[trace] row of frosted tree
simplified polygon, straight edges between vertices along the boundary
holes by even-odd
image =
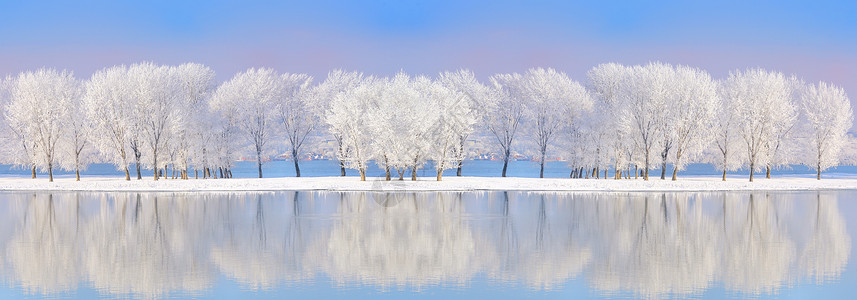
[[[92,162],[107,162],[124,171],[126,180],[142,178],[141,169],[153,169],[154,178],[230,178],[236,159],[250,154],[256,160],[260,179],[263,161],[285,148],[299,177],[301,156],[320,149],[322,140],[335,141],[331,155],[339,160],[343,177],[346,168],[358,170],[363,181],[370,163],[384,169],[387,180],[409,174],[416,181],[417,170],[431,165],[440,181],[443,170],[456,169],[460,177],[463,160],[474,153],[471,148],[484,145],[503,160],[502,176],[506,176],[509,161],[516,153],[528,153],[540,161],[542,178],[547,157],[562,157],[569,165],[571,178],[649,178],[650,170],[660,170],[661,180],[671,171],[673,180],[689,163],[706,162],[725,173],[743,168],[752,182],[754,174],[802,163],[815,169],[820,180],[822,171],[841,163],[852,121],[850,101],[842,88],[823,82],[809,85],[796,77],[761,69],[734,71],[727,78],[715,80],[703,69],[658,63],[630,66],[608,63],[591,68],[584,85],[553,69],[530,69],[525,74],[495,74],[482,83],[469,71],[444,72],[433,78],[400,73],[390,77],[368,76],[358,72],[333,71],[318,85],[306,74],[279,73],[271,69],[249,69],[218,85],[210,67],[192,63],[172,66],[141,63],[128,66],[114,66],[97,71],[87,80],[75,78],[71,72],[46,69],[23,72],[0,81],[0,103],[2,107],[2,162],[31,169],[34,179],[39,169],[47,172],[51,181],[56,167],[76,172],[77,176]]]

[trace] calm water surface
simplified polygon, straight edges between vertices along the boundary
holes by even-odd
[[[280,192],[269,193],[0,193],[0,298],[241,298],[402,298],[558,298],[670,298],[746,298],[850,298],[857,294],[857,275],[852,238],[857,230],[857,191],[826,191],[818,192],[638,193],[539,193],[517,192],[401,193]]]

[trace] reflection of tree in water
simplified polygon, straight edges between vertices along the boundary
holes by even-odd
[[[821,191],[816,193],[815,219],[812,223],[812,234],[810,239],[799,254],[798,265],[803,275],[814,280],[816,284],[821,284],[838,278],[845,269],[851,249],[851,241],[846,229],[844,219],[839,212],[837,200],[835,193],[827,191]]]
[[[432,199],[425,193],[402,193],[393,196],[398,197],[396,205],[387,205],[389,196],[381,193],[357,193],[345,200],[336,213],[336,218],[326,238],[310,246],[309,252],[320,254],[313,263],[339,285],[360,284],[370,284],[383,289],[408,286],[419,289],[427,285],[448,284],[459,285],[475,275],[476,269],[471,266],[476,253],[472,235],[460,218],[461,202],[455,194],[439,193]],[[385,197],[380,200],[374,197]]]
[[[778,216],[776,203],[769,199],[768,195],[754,192],[747,196],[735,195],[736,198],[726,200],[725,223],[724,240],[722,260],[722,279],[727,289],[747,294],[773,293],[782,286],[788,283],[790,266],[795,257],[795,245],[783,223]]]
[[[300,201],[297,193],[285,194],[285,199],[260,194],[252,195],[248,201],[235,201],[227,203],[224,208],[231,221],[225,225],[229,227],[228,234],[220,238],[221,242],[214,243],[211,252],[212,262],[227,276],[239,282],[243,287],[253,290],[271,290],[279,284],[300,282],[314,276],[312,270],[303,267],[301,260],[303,258],[305,246],[301,237],[299,217],[300,211]]]
[[[574,212],[573,201],[558,201],[555,194],[533,193],[516,194],[513,198],[505,191],[502,195],[502,216],[498,230],[489,226],[483,229],[489,231],[478,235],[495,236],[492,232],[497,232],[496,237],[491,243],[495,244],[497,254],[501,257],[502,264],[499,270],[489,273],[489,276],[508,282],[520,282],[529,289],[542,290],[553,290],[580,274],[591,258],[591,251],[579,237],[581,229],[568,212]],[[483,261],[483,265],[490,266],[495,259]]]
[[[206,257],[207,253],[202,232],[203,211],[194,206],[195,202],[184,195],[119,194],[115,197],[105,196],[97,212],[87,223],[83,240],[86,251],[80,253],[87,267],[86,277],[97,290],[111,294],[129,294],[148,298],[161,296],[178,291],[186,293],[201,293],[210,287],[213,276]]]
[[[81,262],[79,256],[80,246],[77,240],[76,215],[78,202],[71,199],[55,199],[54,194],[43,194],[39,193],[29,195],[21,194],[4,201],[15,201],[21,203],[24,211],[20,224],[16,224],[16,235],[8,243],[4,252],[10,264],[10,270],[18,286],[28,293],[54,294],[74,290],[77,286],[82,270]],[[66,194],[62,196],[69,196],[74,194]]]
[[[198,294],[211,288],[217,271],[246,289],[259,290],[329,278],[341,286],[369,284],[383,290],[394,288],[420,290],[427,286],[463,286],[482,275],[492,282],[515,283],[536,290],[552,290],[579,276],[587,280],[590,286],[605,294],[628,294],[650,298],[695,295],[720,281],[727,291],[751,295],[772,293],[803,280],[823,283],[840,277],[849,259],[851,241],[837,203],[838,192],[774,194],[756,193],[586,193],[564,194],[516,192],[442,193],[365,193],[293,192],[286,193],[200,194],[167,193],[41,194],[8,193],[0,197],[0,229],[0,273],[28,293],[51,294],[74,290],[85,283],[104,293],[149,298],[175,293]]]
[[[704,214],[694,195],[670,195],[662,194],[657,196],[643,195],[605,195],[610,198],[595,202],[595,211],[598,219],[596,223],[589,223],[597,226],[598,237],[594,241],[596,251],[591,271],[589,275],[592,286],[607,293],[630,292],[638,296],[654,298],[670,295],[686,295],[700,292],[709,286],[715,277],[717,262],[716,246],[719,237],[714,234],[715,223],[710,216]]]

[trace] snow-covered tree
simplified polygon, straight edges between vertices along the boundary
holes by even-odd
[[[804,129],[810,145],[807,157],[804,160],[804,164],[815,169],[817,173],[817,179],[821,180],[821,174],[825,169],[839,165],[840,159],[840,152],[848,137],[847,132],[853,121],[853,114],[849,99],[843,88],[820,81],[817,85],[808,85],[801,93],[801,110],[804,121]]]
[[[68,105],[67,117],[64,121],[65,127],[60,143],[58,157],[60,166],[67,170],[75,171],[76,181],[80,181],[80,171],[87,168],[92,159],[92,123],[91,119],[87,117],[84,102],[85,89],[83,83],[75,79],[70,80],[65,80],[57,84],[67,98],[65,104]]]
[[[179,95],[180,82],[174,67],[157,65],[148,62],[131,65],[128,72],[132,90],[131,94],[138,114],[142,130],[142,138],[151,154],[147,159],[154,172],[154,180],[159,180],[160,169],[169,163],[169,154],[167,146],[172,133],[177,132],[176,127],[180,125],[180,118]]]
[[[429,147],[427,158],[434,162],[434,166],[437,173],[437,181],[441,180],[443,171],[447,169],[460,168],[463,157],[464,140],[471,132],[477,120],[477,112],[473,107],[474,101],[467,94],[458,89],[451,88],[440,81],[424,82],[423,91],[434,113],[434,120],[430,126],[428,135]]]
[[[676,76],[673,85],[673,101],[668,105],[673,116],[669,129],[673,137],[673,148],[672,162],[674,166],[672,180],[677,180],[677,172],[685,167],[689,160],[702,153],[711,141],[711,128],[713,128],[719,103],[719,98],[717,94],[716,85],[707,72],[695,68],[679,65],[676,69]]]
[[[421,100],[419,92],[414,85],[412,78],[401,71],[392,78],[377,79],[374,84],[378,96],[370,99],[367,103],[368,113],[365,121],[374,138],[370,148],[368,148],[379,167],[385,170],[385,179],[390,180],[392,170],[397,170],[400,181],[403,177],[405,172],[417,163],[412,160],[414,152],[420,150],[422,145],[421,140],[414,136],[423,124],[416,122],[419,114],[422,119],[433,117],[424,110],[417,112],[416,102]]]
[[[340,149],[337,154],[338,159],[346,168],[357,169],[360,173],[361,181],[365,181],[368,162],[374,158],[370,149],[373,139],[373,131],[366,116],[370,114],[370,110],[380,97],[380,91],[383,87],[383,82],[370,77],[362,80],[362,83],[334,96],[329,104],[329,108],[325,115],[325,120],[331,133],[335,136],[339,136],[341,140]]]
[[[767,71],[760,69],[749,69],[743,72],[739,71],[732,72],[724,82],[725,97],[733,97],[725,101],[735,103],[736,124],[743,142],[746,154],[745,159],[750,172],[749,180],[753,181],[754,173],[763,166],[769,166],[772,158],[768,150],[773,140],[778,143],[778,136],[795,121],[790,116],[790,112],[794,111],[794,107],[790,102],[791,93],[788,80],[780,73]]]
[[[330,106],[336,96],[351,90],[361,84],[363,80],[363,74],[358,72],[347,72],[338,69],[329,72],[326,80],[313,88],[312,91],[313,96],[318,102],[317,104],[323,114],[330,110]],[[332,134],[337,146],[335,157],[344,157],[346,149],[343,145],[342,137],[337,130],[327,130]],[[340,166],[341,176],[346,176],[344,162],[340,161]],[[326,126],[328,122],[321,122],[320,126]]]
[[[195,169],[205,165],[205,150],[210,140],[208,122],[209,114],[207,102],[215,87],[215,72],[207,66],[196,63],[185,63],[175,68],[176,76],[179,82],[178,93],[178,115],[174,120],[180,123],[173,127],[176,131],[174,140],[171,147],[177,154],[174,164],[180,171],[182,179],[188,179],[190,164],[193,163]]]
[[[410,77],[400,72],[394,79],[380,78],[374,82],[375,97],[367,98],[366,107],[366,114],[363,122],[373,137],[373,141],[368,148],[364,148],[364,152],[371,152],[376,164],[385,171],[385,180],[391,180],[391,170],[395,169],[399,171],[399,177],[402,178],[407,167],[406,146],[409,142],[407,134],[410,125],[408,121],[409,104],[410,100],[416,97],[415,92],[410,84]]]
[[[15,77],[7,76],[4,80],[0,80],[0,110],[2,110],[2,122],[0,122],[0,138],[2,138],[2,156],[0,160],[2,163],[20,166],[31,170],[32,178],[36,178],[36,171],[37,167],[36,158],[35,139],[29,136],[26,129],[29,124],[25,119],[26,114],[20,113],[20,107],[11,107],[14,92],[17,85]]]
[[[796,127],[799,115],[799,91],[801,87],[805,85],[802,81],[793,76],[785,79],[785,88],[786,96],[780,101],[779,106],[772,110],[774,122],[772,124],[772,134],[769,140],[765,143],[764,148],[767,163],[765,167],[766,177],[770,180],[772,169],[787,168],[793,163],[798,162],[792,159],[797,156],[796,151],[799,151],[794,128]]]
[[[501,176],[506,178],[506,174],[513,144],[518,133],[518,129],[524,117],[524,107],[520,96],[520,92],[517,85],[521,80],[521,75],[516,73],[514,74],[499,74],[492,76],[491,80],[492,86],[488,92],[486,97],[485,110],[485,125],[490,133],[496,138],[497,144],[503,158],[503,167]]]
[[[463,94],[467,103],[471,110],[472,115],[475,119],[474,122],[480,122],[484,117],[485,108],[486,86],[476,79],[474,73],[469,70],[462,69],[454,72],[443,72],[439,75],[438,80],[444,86],[456,92]],[[466,157],[465,147],[465,143],[472,130],[460,132],[457,143],[457,148],[453,154],[458,164],[456,174],[456,176],[461,176],[462,170],[462,164]],[[462,103],[455,107],[462,107],[466,104]]]
[[[625,84],[629,78],[629,68],[616,63],[605,63],[594,67],[587,72],[588,86],[597,102],[594,106],[597,112],[597,118],[591,120],[594,130],[603,131],[598,139],[586,145],[575,145],[578,149],[588,146],[596,146],[596,148],[611,151],[603,151],[603,154],[612,154],[613,163],[616,168],[616,179],[620,178],[620,169],[625,166],[630,172],[630,164],[633,163],[629,158],[635,151],[630,134],[630,122],[620,116],[627,113],[628,106],[623,91]],[[599,147],[602,143],[604,146]],[[584,167],[579,165],[576,167]]]
[[[77,81],[71,73],[66,71],[59,72],[53,69],[41,69],[34,72],[24,72],[18,75],[14,85],[11,100],[8,104],[6,111],[10,126],[16,130],[30,148],[34,150],[33,155],[35,165],[45,169],[49,175],[49,181],[53,181],[53,169],[58,157],[58,149],[65,130],[67,120],[71,117],[69,111],[72,99],[80,96],[77,85]],[[76,90],[67,90],[72,86]]]
[[[407,74],[399,73],[390,82],[390,89],[386,90],[394,94],[384,94],[382,99],[386,101],[393,97],[400,97],[403,101],[403,105],[399,107],[397,114],[400,118],[398,124],[402,130],[398,130],[398,140],[400,151],[397,155],[394,166],[400,169],[400,178],[405,169],[411,169],[411,180],[417,180],[417,170],[427,162],[432,145],[432,126],[438,122],[439,116],[438,106],[434,102],[432,93],[436,92],[433,88],[442,89],[438,87],[433,87],[432,81],[423,75],[410,79]]]
[[[214,107],[221,111],[231,114],[236,122],[237,127],[253,146],[256,156],[259,178],[262,178],[262,161],[267,150],[266,146],[270,142],[272,126],[275,119],[275,102],[281,90],[282,82],[279,75],[272,69],[263,68],[259,69],[252,68],[237,74],[218,88],[212,100]]]
[[[235,103],[231,95],[228,95],[226,90],[221,91],[219,87],[216,93],[213,95],[209,103],[210,118],[207,118],[204,122],[209,125],[211,135],[209,138],[211,142],[210,148],[207,144],[203,150],[204,160],[202,167],[203,174],[203,178],[218,177],[218,170],[223,174],[223,168],[227,170],[225,174],[219,176],[220,177],[231,177],[229,173],[235,159],[235,154],[246,139],[245,137],[240,137],[239,118],[238,107]]]
[[[309,92],[310,85],[312,81],[312,77],[305,74],[291,74],[287,73],[281,75],[281,93],[275,98],[276,104],[277,118],[279,122],[283,127],[282,129],[285,133],[294,163],[297,178],[301,176],[299,162],[302,148],[308,137],[317,128],[320,121],[319,111],[316,105],[321,102],[312,96],[319,95]]]
[[[545,159],[548,147],[553,145],[553,139],[565,126],[577,121],[582,111],[587,110],[592,104],[588,91],[579,83],[570,79],[566,74],[552,69],[534,68],[523,75],[520,85],[522,99],[525,109],[525,115],[528,120],[526,127],[530,132],[538,148],[540,167],[539,177],[543,179]]]
[[[131,103],[127,77],[127,68],[123,66],[114,66],[97,71],[92,75],[85,85],[84,107],[86,107],[85,117],[91,121],[92,143],[99,151],[105,161],[114,165],[120,170],[124,170],[126,179],[130,181],[129,161],[131,130],[133,119],[133,108]]]
[[[651,163],[658,148],[665,149],[670,147],[661,144],[663,139],[659,141],[658,138],[663,136],[661,132],[661,122],[665,121],[667,112],[663,109],[668,101],[668,95],[672,69],[667,65],[660,63],[651,63],[644,66],[633,66],[628,69],[629,75],[624,83],[623,96],[627,98],[627,110],[623,111],[623,118],[630,121],[633,142],[637,145],[641,153],[644,166],[644,179],[648,180]]]
[[[739,91],[730,88],[723,82],[719,80],[718,85],[718,96],[721,100],[717,108],[713,131],[714,146],[711,162],[715,168],[722,171],[722,180],[726,182],[726,175],[728,171],[734,171],[741,167],[742,163],[742,156],[740,152],[742,144],[740,140],[738,124],[738,107],[736,101],[740,99],[735,95],[729,95],[729,93],[735,93]]]

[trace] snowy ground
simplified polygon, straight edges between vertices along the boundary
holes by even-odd
[[[785,177],[770,179],[761,178],[751,183],[745,178],[732,177],[723,183],[719,177],[707,176],[684,177],[676,181],[653,179],[649,181],[639,180],[534,178],[446,177],[440,183],[433,178],[420,178],[415,183],[409,180],[388,182],[380,178],[369,178],[364,182],[359,181],[359,177],[320,177],[245,179],[164,180],[154,181],[150,178],[129,181],[115,177],[89,177],[77,182],[71,177],[56,178],[52,184],[44,178],[35,179],[16,177],[0,178],[0,190],[12,191],[33,190],[56,191],[257,191],[302,190],[359,191],[455,191],[488,190],[569,191],[714,191],[737,190],[802,190],[857,189],[857,176],[852,175],[836,176],[819,181],[809,177]]]

